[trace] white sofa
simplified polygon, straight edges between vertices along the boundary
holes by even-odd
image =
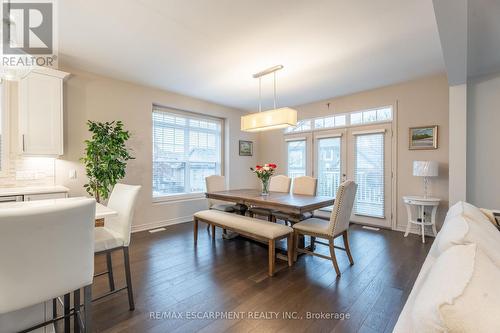
[[[393,332],[399,333],[442,332],[500,332],[500,254],[500,233],[484,213],[475,206],[464,202],[459,202],[450,208],[442,228],[437,236],[421,269],[406,303],[400,315]]]

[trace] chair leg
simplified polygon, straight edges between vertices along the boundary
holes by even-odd
[[[346,252],[347,254],[351,265],[354,265],[354,263],[350,248],[348,236],[348,230],[344,231],[343,236],[344,248],[345,246]]]
[[[212,240],[215,240],[215,225],[211,225],[211,232]]]
[[[273,222],[273,216],[272,215],[268,215],[267,218],[267,219],[269,222]]]
[[[129,253],[129,248],[127,247],[123,247],[124,261],[125,267],[125,271],[127,287],[129,303],[129,308],[132,312],[135,308],[133,294],[130,266]]]
[[[288,261],[288,265],[290,268],[293,264],[294,260],[294,254],[295,250],[294,243],[294,236],[293,232],[289,234],[287,240],[287,249]]]
[[[74,331],[75,333],[79,333],[82,331],[81,330],[78,313],[80,312],[80,291],[79,289],[74,291],[74,302],[73,300],[74,308]]]
[[[275,216],[273,215],[271,215],[271,222],[276,223],[277,221]]]
[[[92,303],[92,285],[89,285],[84,287],[84,333],[91,333],[92,331],[91,305]]]
[[[311,250],[314,251],[315,249],[315,243],[316,237],[312,236],[310,238],[310,242]]]
[[[112,259],[111,252],[107,252],[106,254],[106,258],[108,274],[108,278],[110,290],[113,291],[115,290],[114,278],[113,274]]]
[[[254,217],[254,213],[252,211],[248,211],[249,217],[253,217],[252,218]]]
[[[53,319],[57,318],[57,298],[54,298],[52,302],[52,317]]]
[[[193,223],[194,226],[193,227],[194,244],[195,246],[197,245],[198,235],[198,219],[196,218],[194,218]]]
[[[268,247],[269,265],[269,269],[268,274],[271,278],[274,274],[275,268],[275,241],[273,240],[269,240],[268,243]]]
[[[293,252],[294,258],[294,262],[296,262],[298,257],[298,253],[299,237],[299,233],[296,231],[293,232],[294,237],[293,248],[294,248]]]
[[[335,254],[334,244],[334,240],[330,238],[329,242],[329,246],[331,258],[334,268],[337,274],[337,276],[340,276],[341,274],[340,270],[338,266]]]
[[[64,302],[64,317],[65,315],[64,322],[64,332],[66,333],[70,333],[71,329],[71,322],[69,314],[70,314],[70,294],[68,293],[69,294],[65,294],[63,298]]]

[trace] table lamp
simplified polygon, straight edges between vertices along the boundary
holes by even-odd
[[[439,165],[437,161],[413,161],[413,176],[423,177],[424,189],[424,197],[426,198],[428,197],[428,193],[429,177],[434,177],[438,176],[438,169]]]

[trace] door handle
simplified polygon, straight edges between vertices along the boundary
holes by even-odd
[[[22,134],[22,151],[25,152],[25,136],[26,135]]]

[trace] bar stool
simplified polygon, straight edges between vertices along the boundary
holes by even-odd
[[[55,205],[25,206],[0,210],[0,266],[2,270],[0,277],[0,331],[21,331],[26,332],[47,326],[63,319],[69,331],[69,317],[75,316],[75,331],[92,332],[91,315],[91,300],[94,265],[94,233],[95,201],[89,198],[76,201],[61,202]],[[74,291],[78,298],[73,308],[62,316],[38,323],[32,322],[28,319],[20,320],[20,313],[32,313],[35,308],[50,300]],[[83,310],[80,304],[79,293],[82,287],[84,291]]]
[[[136,202],[141,186],[128,185],[124,184],[116,184],[114,187],[108,202],[108,207],[118,212],[118,215],[107,219],[104,227],[95,228],[95,255],[106,254],[107,264],[107,271],[96,274],[95,277],[107,274],[109,282],[110,291],[94,299],[96,301],[126,289],[128,293],[129,307],[131,311],[135,309],[130,269],[129,250],[132,220]],[[118,289],[115,288],[112,263],[112,252],[123,250],[126,281],[126,286]]]

